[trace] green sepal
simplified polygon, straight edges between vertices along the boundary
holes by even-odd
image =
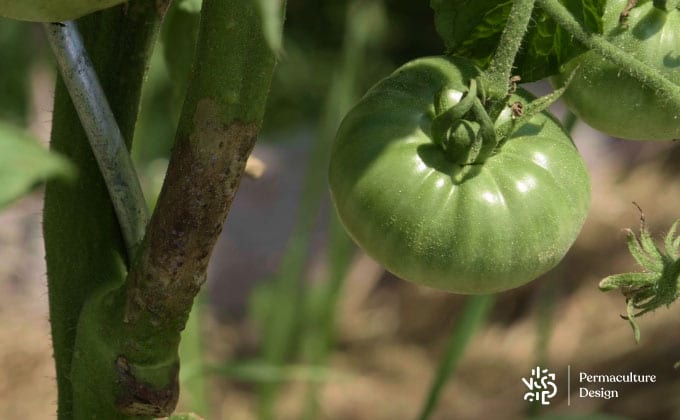
[[[638,273],[627,273],[608,276],[599,283],[599,288],[603,291],[619,289],[626,298],[627,308],[627,315],[623,317],[628,320],[633,330],[636,343],[640,338],[640,329],[636,322],[637,318],[662,306],[668,306],[680,297],[680,248],[680,237],[676,237],[678,227],[680,220],[675,221],[664,238],[664,250],[657,246],[645,225],[645,219],[641,214],[641,224],[639,236],[627,229],[627,237],[628,247],[632,255],[645,271]]]

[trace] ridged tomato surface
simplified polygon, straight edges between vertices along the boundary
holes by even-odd
[[[590,196],[589,177],[583,162],[572,141],[556,120],[546,113],[537,115],[512,135],[496,153],[481,164],[463,166],[452,163],[430,137],[430,128],[434,113],[434,98],[444,87],[463,92],[479,71],[465,60],[430,57],[416,60],[405,65],[373,87],[348,114],[339,128],[331,160],[329,176],[332,199],[342,222],[353,239],[370,255],[399,277],[432,287],[458,293],[475,294],[496,292],[516,287],[534,279],[556,265],[563,257],[579,233],[589,208]],[[509,101],[531,101],[531,95],[523,91]]]

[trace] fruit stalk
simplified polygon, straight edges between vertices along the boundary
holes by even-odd
[[[494,102],[501,102],[508,94],[510,80],[516,55],[520,48],[522,40],[529,24],[534,6],[535,0],[515,0],[512,7],[509,15],[497,49],[485,73],[483,84],[489,98]],[[496,112],[489,113],[494,120],[500,111]]]

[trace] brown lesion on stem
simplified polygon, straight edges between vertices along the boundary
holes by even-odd
[[[178,379],[179,365],[175,365],[170,374],[166,385],[160,389],[155,387],[151,384],[140,380],[136,377],[133,366],[129,362],[125,356],[119,356],[115,362],[115,369],[121,392],[116,399],[116,405],[123,414],[131,416],[151,416],[155,417],[168,416],[174,411],[179,397],[179,384]]]
[[[125,319],[132,327],[142,317],[154,327],[178,332],[183,329],[194,299],[205,279],[208,262],[240,182],[249,156],[254,146],[258,129],[257,124],[234,121],[228,124],[222,122],[222,112],[218,103],[210,98],[205,98],[198,101],[194,111],[190,135],[179,134],[156,210],[149,225],[143,247],[128,278],[127,301]]]
[[[639,0],[628,0],[627,4],[622,12],[620,13],[619,18],[619,23],[621,24],[625,24],[631,10],[637,5],[638,1]]]
[[[170,5],[170,0],[155,0],[155,4],[158,15],[162,18],[166,13]]]

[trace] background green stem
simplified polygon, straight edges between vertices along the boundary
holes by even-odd
[[[325,99],[325,109],[321,120],[317,141],[323,145],[321,159],[324,163],[324,169],[329,164],[331,148],[335,135],[342,119],[352,105],[359,97],[358,86],[360,71],[365,65],[369,56],[369,50],[381,37],[382,22],[386,19],[383,3],[379,0],[371,1],[355,0],[350,3],[345,22],[345,34],[343,44],[341,63],[333,77],[328,95]],[[336,312],[344,281],[355,250],[354,244],[347,235],[335,211],[331,211],[329,217],[327,262],[328,260],[328,275],[307,294],[308,312],[305,318],[307,326],[304,343],[304,361],[313,366],[322,366],[327,363],[336,338]],[[325,383],[320,381],[310,381],[306,393],[305,409],[302,418],[310,420],[318,418],[321,411],[320,396]],[[318,175],[310,172],[308,177],[318,177]]]
[[[589,48],[600,54],[620,67],[621,71],[625,71],[654,91],[680,114],[680,87],[648,65],[638,60],[610,43],[601,35],[588,33],[583,27],[558,0],[537,0],[538,4],[564,29]]]
[[[418,418],[421,420],[426,420],[430,419],[435,409],[442,392],[449,378],[455,369],[469,342],[474,333],[483,323],[488,313],[492,307],[495,299],[494,295],[480,295],[469,297],[461,314],[452,331],[443,356],[440,362],[433,381],[424,406]]]
[[[180,374],[180,387],[185,409],[208,419],[213,419],[210,401],[211,390],[208,376],[205,371],[204,341],[203,330],[204,313],[207,305],[207,294],[203,290],[196,299],[185,329],[182,333],[182,337],[179,349],[179,353],[182,366]]]

